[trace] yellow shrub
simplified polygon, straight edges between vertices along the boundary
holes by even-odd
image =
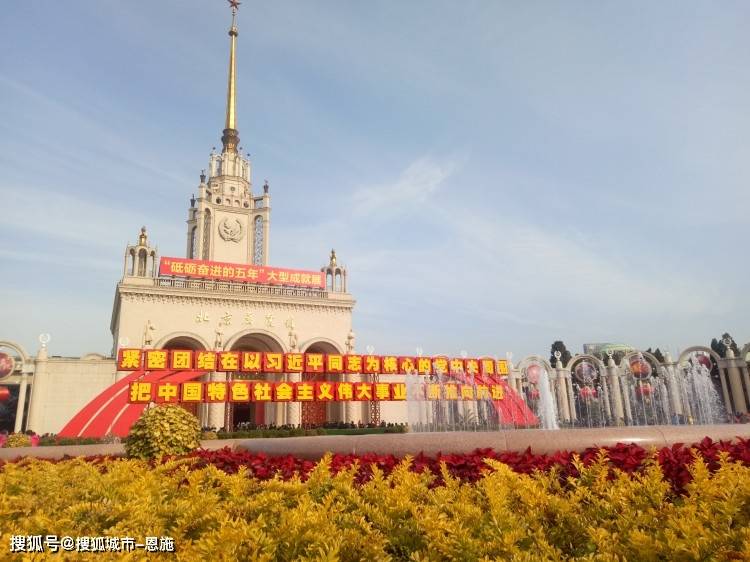
[[[555,474],[520,475],[498,462],[489,461],[492,470],[475,484],[462,483],[445,473],[446,486],[431,488],[432,475],[409,472],[407,459],[388,477],[376,470],[373,480],[361,486],[354,483],[355,468],[331,477],[328,457],[320,462],[307,481],[255,480],[243,470],[230,476],[212,466],[192,470],[193,459],[174,460],[153,468],[141,460],[113,460],[98,466],[76,459],[55,464],[34,460],[5,465],[0,472],[0,544],[9,545],[10,535],[131,536],[142,541],[147,536],[169,536],[175,539],[176,554],[149,554],[147,559],[184,560],[409,560],[418,561],[467,560],[750,560],[750,468],[724,461],[713,475],[699,459],[692,468],[694,479],[686,496],[674,499],[657,465],[651,464],[643,474],[631,476],[619,473],[611,480],[602,459],[562,485]],[[80,553],[48,554],[51,560],[81,559]],[[122,554],[96,554],[96,560],[122,559]],[[133,554],[132,560],[145,558],[142,550]]]
[[[125,452],[130,457],[145,459],[160,458],[165,455],[182,455],[196,449],[200,446],[201,429],[198,419],[192,414],[180,406],[168,404],[164,404],[159,406],[146,409],[133,425],[125,442]]]
[[[4,448],[31,447],[31,441],[30,436],[23,433],[11,433],[7,438],[3,446]]]

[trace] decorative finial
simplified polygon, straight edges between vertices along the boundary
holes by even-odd
[[[190,200],[191,206],[192,209],[193,207],[194,209],[196,200],[194,194],[193,193]]]
[[[336,254],[334,249],[331,250],[330,261],[329,266],[334,268],[337,264],[337,259]]]
[[[43,348],[46,348],[48,343],[51,341],[51,337],[49,333],[43,333],[39,335],[38,340]]]
[[[268,180],[264,180],[264,184],[263,187],[264,193],[268,193],[270,188],[269,185]]]
[[[205,183],[206,178],[205,169],[203,169],[201,170],[200,179],[202,184]]]
[[[223,152],[236,152],[240,141],[239,135],[236,126],[236,63],[235,59],[236,47],[236,39],[238,35],[238,31],[235,21],[237,10],[240,4],[239,0],[228,0],[232,11],[232,22],[228,33],[230,37],[230,54],[225,126],[222,137]]]
[[[144,226],[143,225],[140,231],[139,240],[138,244],[141,246],[146,246],[147,244],[147,238],[146,227]]]

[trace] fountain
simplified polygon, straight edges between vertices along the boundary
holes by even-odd
[[[711,361],[707,355],[695,352],[690,355],[688,362],[682,367],[680,381],[680,397],[684,405],[689,412],[688,423],[707,424],[722,423],[726,421],[719,393],[711,377]]]
[[[452,361],[445,357],[433,359],[432,375],[426,376],[413,372],[406,375],[408,420],[411,431],[491,431],[513,428],[558,429],[562,427],[602,428],[620,426],[640,426],[723,423],[727,421],[724,401],[711,372],[712,363],[708,352],[698,351],[680,359],[680,365],[675,364],[667,354],[663,363],[647,352],[633,352],[621,359],[618,366],[610,351],[607,365],[598,358],[590,355],[575,356],[567,368],[561,364],[559,352],[555,354],[557,368],[553,368],[541,357],[529,356],[514,367],[509,357],[509,375],[485,377],[479,373],[446,367]],[[490,398],[486,385],[500,383],[506,388],[505,398],[499,400]]]

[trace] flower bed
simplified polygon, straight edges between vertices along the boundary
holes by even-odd
[[[568,453],[544,455],[478,452],[472,455],[446,455],[439,458],[413,458],[328,456],[316,464],[288,457],[273,458],[224,450],[155,463],[112,458],[72,459],[55,462],[27,459],[3,465],[0,471],[0,542],[9,545],[11,535],[172,537],[178,554],[148,554],[148,559],[225,560],[448,560],[508,559],[531,560],[589,559],[616,560],[738,560],[750,557],[750,446],[746,440],[733,444],[704,441],[693,450],[678,446],[661,450],[655,457],[638,446],[617,446],[602,452],[588,451],[578,460]],[[81,554],[49,555],[51,559],[81,559]],[[119,559],[120,554],[103,554],[96,559]]]
[[[479,449],[470,454],[448,454],[429,457],[420,453],[413,458],[409,469],[419,473],[427,471],[437,476],[433,486],[444,483],[440,466],[444,463],[450,476],[466,482],[476,482],[488,468],[485,459],[492,459],[507,465],[516,473],[531,474],[535,471],[548,472],[554,468],[561,479],[578,475],[576,456],[584,466],[588,466],[602,454],[606,455],[608,467],[628,473],[642,472],[652,459],[647,449],[634,444],[618,444],[612,447],[590,448],[579,454],[563,451],[551,455],[533,454],[529,448],[524,453],[510,452],[497,452],[490,449]],[[725,453],[731,461],[750,465],[750,440],[739,439],[734,442],[716,441],[706,438],[699,443],[689,446],[679,444],[656,451],[654,458],[675,492],[681,493],[690,479],[689,467],[696,456],[702,458],[711,471],[718,469],[720,454]],[[244,465],[255,478],[268,479],[277,476],[287,480],[298,473],[304,480],[315,466],[313,462],[291,456],[269,456],[262,454],[224,449],[212,451],[198,450],[189,456],[199,459],[196,468],[212,465],[228,473],[236,473]],[[373,454],[353,455],[336,454],[331,456],[331,469],[334,474],[357,465],[356,482],[363,483],[371,478],[374,466],[388,475],[403,460],[391,455],[377,455]]]

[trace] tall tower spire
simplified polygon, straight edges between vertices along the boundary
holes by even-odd
[[[232,152],[236,153],[240,141],[238,131],[236,127],[236,41],[238,34],[238,29],[236,25],[236,16],[238,8],[241,3],[237,0],[228,0],[232,11],[232,22],[228,33],[230,37],[230,51],[228,80],[226,113],[225,126],[222,137],[223,152]]]

